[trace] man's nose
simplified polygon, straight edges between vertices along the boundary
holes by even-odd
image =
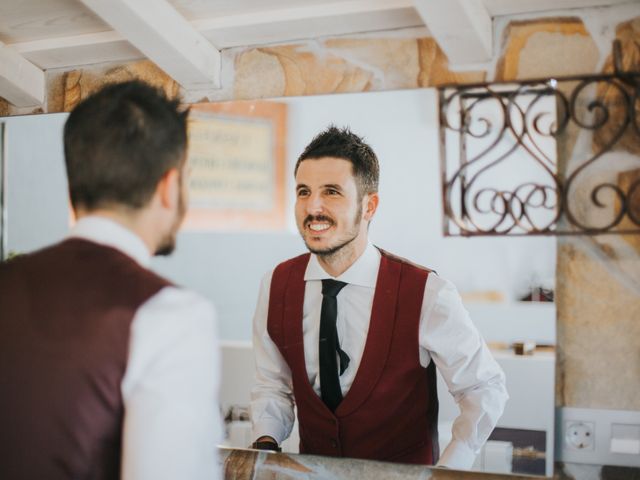
[[[312,214],[316,214],[322,212],[324,207],[324,203],[320,194],[316,193],[309,195],[306,206],[308,213]]]

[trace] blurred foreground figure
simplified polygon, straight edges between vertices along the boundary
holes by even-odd
[[[219,365],[214,309],[207,301],[193,293],[178,288],[148,269],[151,256],[170,254],[187,205],[186,112],[151,86],[136,81],[108,86],[80,103],[68,118],[64,131],[65,158],[71,202],[78,220],[67,239],[45,249],[0,264],[0,478],[5,479],[216,479],[220,476],[215,446],[222,432],[217,404]]]

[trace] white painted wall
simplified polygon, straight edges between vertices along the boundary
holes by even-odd
[[[7,252],[17,251],[22,252],[37,249],[63,238],[68,230],[69,220],[69,207],[62,141],[62,131],[67,114],[53,114],[51,115],[25,116],[0,118],[0,122],[5,124],[7,157],[5,165],[7,179]]]

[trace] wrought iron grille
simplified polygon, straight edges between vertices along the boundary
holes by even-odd
[[[621,71],[619,46],[614,46],[615,74],[580,76],[514,82],[445,86],[439,88],[441,163],[445,235],[563,235],[567,234],[640,233],[640,73]]]

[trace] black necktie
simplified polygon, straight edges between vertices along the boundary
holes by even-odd
[[[339,346],[336,323],[337,317],[337,295],[346,283],[330,279],[322,280],[323,287],[322,292],[323,296],[321,312],[319,343],[319,367],[321,394],[322,400],[333,412],[340,403],[342,399],[339,377],[348,366],[349,357]],[[340,372],[338,375],[338,355],[340,359]]]

